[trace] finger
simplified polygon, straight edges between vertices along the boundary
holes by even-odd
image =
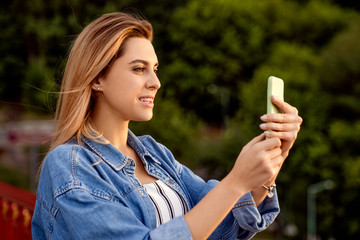
[[[287,132],[290,131],[299,131],[300,129],[300,124],[296,123],[283,123],[267,122],[269,123],[264,123],[260,124],[259,128],[265,131],[270,130]]]
[[[273,113],[269,114],[266,114],[260,117],[263,122],[272,122],[285,123],[289,123],[293,122],[299,124],[301,124],[303,121],[301,117],[295,114],[281,113]]]
[[[272,161],[273,165],[278,168],[277,170],[277,174],[279,170],[284,162],[285,159],[280,155],[275,157],[272,159]]]
[[[250,141],[243,147],[243,150],[249,149],[251,147],[255,144],[264,140],[265,138],[265,134],[264,133],[260,134],[261,135],[255,137]]]
[[[273,104],[277,106],[282,112],[287,113],[298,114],[298,112],[297,108],[294,107],[286,102],[281,100],[278,98],[274,96],[272,96],[271,99]]]
[[[280,147],[277,147],[273,148],[267,151],[268,154],[270,158],[271,159],[281,156],[282,152],[281,148]]]
[[[265,137],[264,133],[261,134],[255,137],[250,141],[246,144],[246,145],[250,146],[262,141],[266,138]]]
[[[265,150],[267,150],[266,151],[274,148],[281,147],[281,140],[279,138],[273,137],[274,138],[269,138],[257,143],[256,146],[258,151]],[[265,136],[265,133],[264,134]]]
[[[295,141],[297,137],[297,131],[284,132],[270,131],[265,131],[264,133],[266,137],[270,138],[270,139],[274,138],[279,139],[286,141]]]

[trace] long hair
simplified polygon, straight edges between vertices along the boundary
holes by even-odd
[[[81,136],[92,138],[96,138],[93,133],[93,129],[91,126],[90,116],[94,105],[96,95],[92,89],[92,85],[96,80],[105,76],[115,60],[123,55],[125,42],[128,38],[135,37],[145,38],[152,41],[153,35],[152,26],[148,21],[139,19],[126,13],[117,12],[103,15],[87,25],[74,41],[69,54],[62,81],[62,84],[55,114],[55,129],[49,152],[59,145],[64,143],[75,136],[81,144]]]

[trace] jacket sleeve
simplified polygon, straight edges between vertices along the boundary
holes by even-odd
[[[274,196],[271,198],[266,197],[264,201],[263,201],[258,208],[250,192],[241,197],[235,205],[231,212],[223,221],[208,239],[250,239],[258,232],[262,231],[269,227],[279,213],[280,211],[276,190]],[[189,169],[179,163],[177,167],[188,190],[195,205],[219,182],[216,180],[211,180],[206,182],[196,175]]]

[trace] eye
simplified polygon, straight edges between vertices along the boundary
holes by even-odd
[[[160,69],[156,68],[153,70],[156,75],[158,75],[159,71],[159,70]]]
[[[133,68],[133,72],[134,71],[138,73],[143,73],[145,69],[145,67],[137,67]]]

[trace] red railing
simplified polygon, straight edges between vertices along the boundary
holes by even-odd
[[[34,193],[0,182],[0,238],[6,240],[23,240],[32,239],[31,234],[31,220],[35,204],[36,196]]]

